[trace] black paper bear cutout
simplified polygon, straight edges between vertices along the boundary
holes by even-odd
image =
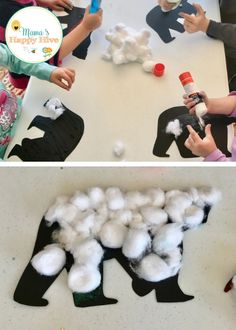
[[[116,259],[119,263],[132,279],[132,286],[135,293],[141,297],[146,295],[153,290],[155,290],[157,302],[183,302],[194,298],[194,296],[184,294],[180,288],[178,282],[178,274],[174,276],[159,282],[151,282],[138,278],[136,273],[132,269],[135,265],[131,266],[130,262],[123,254],[121,249],[111,249],[103,246],[105,252],[103,259],[99,266],[99,269],[101,273],[101,284],[93,291],[89,293],[73,293],[74,303],[76,307],[89,307],[103,305],[113,304],[117,303],[117,300],[113,298],[106,298],[103,292],[103,264],[105,260]],[[14,294],[14,300],[19,303],[31,306],[46,306],[49,302],[42,297],[56,279],[62,270],[58,272],[55,276],[47,276],[41,275],[35,270],[30,261],[24,271],[19,281]],[[51,226],[47,226],[47,222],[44,217],[40,224],[33,253],[31,259],[47,245],[54,243],[52,236],[54,231],[60,229],[59,223],[55,223]],[[74,261],[72,254],[66,252],[66,264],[64,267],[68,273]],[[206,223],[211,207],[207,205],[204,209],[204,216],[203,223]],[[181,248],[183,251],[183,247],[181,243]]]
[[[183,106],[179,106],[168,109],[161,113],[158,119],[157,130],[157,137],[154,145],[153,152],[154,155],[160,157],[169,157],[169,153],[168,155],[167,152],[172,143],[175,141],[179,151],[180,155],[184,158],[192,158],[197,156],[193,155],[191,151],[186,148],[184,144],[189,135],[189,133],[187,129],[187,125],[191,125],[199,134],[202,139],[205,135],[204,130],[203,131],[199,125],[197,117],[190,115],[188,109]],[[230,157],[231,155],[227,148],[227,135],[228,137],[227,125],[228,125],[236,121],[234,117],[228,117],[224,115],[210,115],[208,114],[203,117],[205,124],[211,124],[211,130],[217,146],[227,157]],[[166,128],[169,122],[174,120],[178,119],[183,130],[180,136],[176,137],[172,134],[166,133]]]
[[[72,10],[64,10],[69,14],[65,16],[59,16],[58,19],[59,20],[61,24],[67,24],[67,26],[63,31],[63,36],[67,35],[70,31],[74,29],[82,20],[85,12],[85,8],[76,7],[74,6]],[[86,59],[87,55],[88,49],[91,43],[91,39],[90,38],[91,34],[89,34],[89,35],[78,47],[73,50],[72,55],[80,59]]]
[[[168,12],[164,12],[162,11],[160,6],[157,6],[154,8],[147,14],[146,19],[147,24],[153,29],[154,29],[162,40],[163,42],[168,43],[174,40],[176,38],[171,36],[170,29],[175,30],[181,33],[186,32],[183,26],[184,25],[177,21],[177,19],[181,17],[178,15],[180,12],[184,12],[190,14],[196,14],[196,9],[190,4],[189,4],[187,0],[182,0],[181,4],[175,9]]]
[[[80,116],[71,111],[63,105],[65,109],[62,115],[55,120],[47,117],[39,116],[35,117],[28,128],[36,127],[45,132],[44,136],[36,139],[30,139],[26,138],[22,140],[22,146],[16,144],[10,152],[8,158],[14,155],[19,157],[22,161],[64,161],[69,156],[79,143],[84,133],[84,121]]]

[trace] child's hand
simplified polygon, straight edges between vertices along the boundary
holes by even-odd
[[[68,90],[70,90],[71,87],[74,82],[75,78],[75,71],[71,69],[67,68],[57,68],[51,73],[50,80],[50,81],[62,88]]]
[[[189,109],[189,113],[191,114],[195,114],[195,110],[196,110],[195,106],[196,102],[190,97],[186,94],[184,94],[183,97],[183,102],[188,109]],[[199,93],[203,99],[203,100],[206,105],[207,108],[208,106],[209,100],[205,92],[203,91],[199,92]]]
[[[89,5],[86,9],[82,23],[81,23],[86,30],[90,32],[98,28],[102,24],[102,20],[103,10],[100,8],[98,12],[96,13],[91,14],[89,13],[90,7]]]
[[[188,33],[192,33],[200,31],[205,32],[207,31],[209,23],[209,19],[205,16],[205,13],[202,7],[198,4],[193,4],[197,11],[197,14],[195,15],[190,15],[183,12],[180,12],[179,15],[180,16],[183,18],[184,18],[184,27],[185,29]]]
[[[190,149],[193,154],[197,156],[206,157],[210,154],[217,149],[214,139],[211,133],[211,126],[209,123],[205,128],[205,132],[206,136],[202,139],[201,138],[195,130],[189,125],[187,127],[190,134],[189,135],[185,142],[185,146],[189,149]]]
[[[70,0],[37,0],[37,4],[40,6],[49,8],[53,10],[60,11],[64,11],[64,9],[68,9],[71,10],[73,9],[73,5]]]

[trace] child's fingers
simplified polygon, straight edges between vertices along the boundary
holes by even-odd
[[[62,1],[64,8],[71,10],[73,9],[73,4],[68,0],[62,0]]]
[[[189,139],[190,137],[190,142],[196,143],[197,142],[200,140],[201,140],[201,139],[196,131],[189,125],[187,125],[187,128],[190,134]]]
[[[72,78],[65,72],[61,75],[61,79],[60,79],[62,82],[62,79],[66,81],[68,85],[69,90],[70,89],[72,85],[73,81],[72,83]]]
[[[75,70],[68,68],[64,68],[64,70],[66,73],[71,79],[72,83],[74,83],[75,79]]]
[[[56,85],[57,85],[62,88],[66,90],[70,90],[69,89],[68,85],[63,82],[59,79],[58,79],[55,81]]]

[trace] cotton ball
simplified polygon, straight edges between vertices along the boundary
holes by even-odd
[[[171,121],[167,124],[166,129],[166,133],[169,134],[173,134],[175,137],[176,138],[181,135],[183,131],[181,127],[180,122],[178,119],[173,120],[175,121]]]
[[[222,196],[220,191],[217,189],[213,187],[200,187],[202,188],[198,188],[199,198],[201,200],[207,205],[211,206],[215,204],[220,200]]]
[[[126,204],[128,209],[133,210],[134,210],[150,203],[150,198],[146,195],[138,191],[128,191],[125,196],[126,200]]]
[[[58,118],[58,117],[62,115],[62,114],[65,110],[61,102],[58,98],[51,98],[46,102],[45,107],[47,111],[50,118],[54,120]]]
[[[174,249],[169,251],[163,256],[164,255],[160,256],[165,258],[164,259],[167,264],[171,269],[171,276],[172,276],[176,275],[179,271],[182,265],[182,255],[181,250],[180,248],[176,248]]]
[[[90,201],[89,197],[85,194],[79,191],[77,191],[72,197],[70,200],[70,202],[76,206],[80,211],[84,211],[90,208]]]
[[[90,235],[92,227],[93,227],[95,220],[95,213],[93,210],[89,210],[85,212],[83,212],[77,217],[73,223],[73,226],[75,230],[79,233],[84,233],[88,235]]]
[[[149,196],[151,204],[154,206],[162,208],[165,204],[165,193],[162,189],[158,188],[149,188],[151,189],[147,189],[146,192],[147,196]]]
[[[158,255],[151,253],[143,258],[140,262],[138,266],[135,270],[139,277],[147,281],[154,282],[162,281],[163,280],[171,276],[171,269]]]
[[[184,219],[184,211],[189,207],[192,205],[192,200],[189,194],[184,192],[172,191],[171,194],[166,193],[166,205],[164,209],[167,213],[170,219],[174,222],[183,223]]]
[[[91,229],[91,236],[98,238],[99,238],[101,229],[104,224],[107,220],[107,219],[100,215],[95,215],[94,223]]]
[[[71,254],[72,253],[76,263],[81,264],[90,264],[96,267],[99,265],[103,256],[103,250],[100,244],[94,239],[86,239],[81,242],[82,243],[76,244],[74,244],[71,250]]]
[[[143,65],[142,65],[145,72],[153,72],[153,69],[156,63],[157,62],[155,62],[151,60],[143,62]]]
[[[167,251],[172,250],[178,246],[182,241],[184,236],[184,234],[181,228],[182,228],[179,224],[171,223],[172,224],[167,224],[160,228],[160,229],[155,236],[152,243],[153,245],[153,251],[158,254],[160,253],[161,254],[166,252]]]
[[[198,207],[194,205],[191,206],[185,210],[184,215],[184,224],[187,225],[188,228],[192,228],[196,227],[200,224],[201,224],[204,218],[204,213],[203,209]]]
[[[133,212],[132,215],[132,220],[129,224],[129,227],[133,229],[142,229],[147,231],[148,230],[148,226],[147,223],[143,222],[143,218],[141,214],[138,212]]]
[[[52,223],[51,224],[56,221],[55,212],[58,206],[66,204],[69,200],[69,196],[61,195],[63,196],[58,196],[55,201],[49,208],[45,214],[45,218],[48,223]]]
[[[140,258],[151,245],[151,239],[149,235],[145,230],[135,229],[129,229],[128,233],[125,239],[122,249],[123,254],[128,258],[131,259],[135,259]]]
[[[150,225],[161,226],[166,223],[167,223],[168,219],[168,217],[167,213],[163,210],[159,208],[149,206],[151,207],[144,207],[141,209],[141,213],[145,222]]]
[[[106,190],[106,195],[108,208],[111,210],[116,210],[123,209],[125,206],[125,200],[123,195],[120,189],[115,187],[111,187]]]
[[[114,222],[119,223],[124,225],[128,225],[132,220],[133,215],[131,211],[132,210],[123,209],[125,210],[119,210],[113,213],[112,217],[111,218]]]
[[[125,151],[125,147],[123,142],[121,141],[116,141],[113,147],[113,152],[114,156],[118,157],[118,158],[122,157]]]
[[[105,194],[102,188],[98,187],[93,187],[89,189],[88,190],[88,196],[90,200],[90,204],[92,208],[97,208],[102,204],[105,202]]]
[[[64,203],[66,204],[55,204],[51,206],[45,215],[46,222],[47,221],[52,224],[52,223],[56,221],[63,227],[64,225],[65,227],[67,223],[71,223],[75,218],[77,215],[78,210],[75,205],[68,203]]]
[[[66,251],[70,251],[72,245],[77,236],[77,234],[75,230],[71,227],[69,226],[66,227],[61,229],[53,232],[53,240],[59,243]]]
[[[100,285],[101,281],[101,276],[100,272],[96,268],[86,265],[82,265],[74,264],[71,268],[69,273],[68,276],[68,285],[72,292],[86,293],[90,292],[94,290]]]
[[[35,270],[40,274],[46,276],[53,276],[57,274],[62,269],[65,264],[66,260],[66,255],[64,251],[56,244],[52,244],[44,247],[44,249],[38,253],[32,258],[31,263]]]
[[[116,222],[109,221],[104,224],[100,232],[100,238],[102,243],[105,247],[112,248],[121,248],[124,242],[126,234],[128,229],[123,225],[115,223]]]

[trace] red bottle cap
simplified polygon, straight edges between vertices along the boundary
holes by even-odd
[[[192,83],[194,82],[190,72],[185,72],[181,74],[180,73],[179,78],[183,86],[188,85],[186,84]]]

